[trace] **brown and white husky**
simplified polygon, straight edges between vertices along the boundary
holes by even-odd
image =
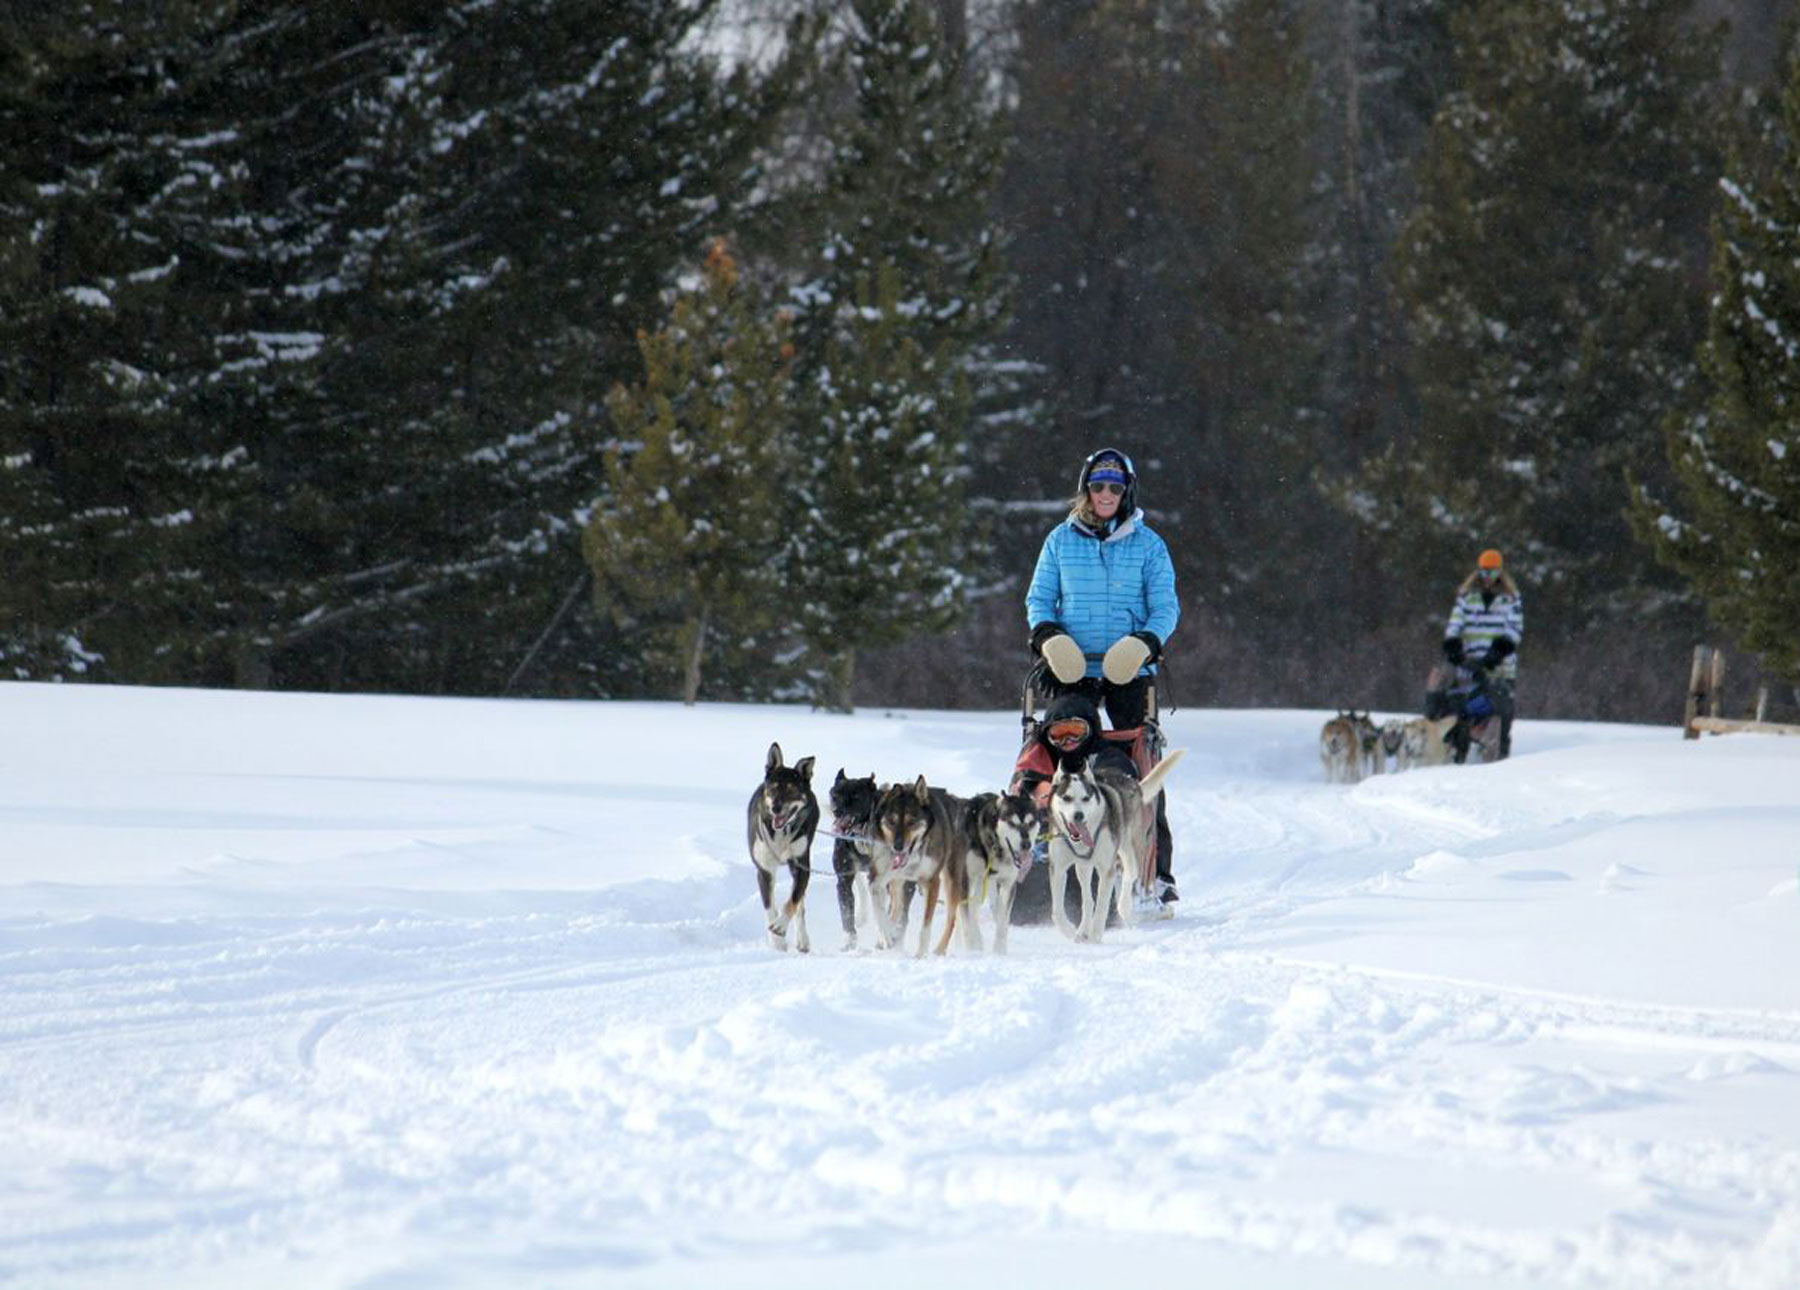
[[[941,789],[928,786],[922,775],[912,784],[892,784],[881,793],[870,821],[876,850],[872,882],[880,948],[887,949],[899,943],[908,897],[907,883],[916,884],[926,897],[916,954],[925,955],[937,905],[941,898],[948,906],[945,930],[934,951],[945,954],[967,891],[965,801]]]

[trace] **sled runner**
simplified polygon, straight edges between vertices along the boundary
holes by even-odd
[[[1070,688],[1080,689],[1103,710],[1105,694],[1112,686],[1102,678],[1090,678],[1073,687],[1053,689],[1046,685],[1047,669],[1040,660],[1025,677],[1021,698],[1022,745],[1007,792],[1029,794],[1046,813],[1055,766],[1040,738],[1047,703]],[[1165,742],[1159,724],[1155,681],[1147,688],[1147,714],[1143,724],[1132,729],[1099,731],[1101,739],[1127,756],[1140,780],[1164,758]],[[1049,867],[1043,860],[1041,845],[1038,857],[1019,884],[1012,911],[1012,924],[1036,924],[1052,921]],[[1155,803],[1145,805],[1145,824],[1151,838],[1135,886],[1141,911],[1165,917],[1166,906],[1157,904],[1155,883],[1158,847],[1155,824]],[[1072,882],[1061,897],[1072,905],[1079,906],[1079,894]]]

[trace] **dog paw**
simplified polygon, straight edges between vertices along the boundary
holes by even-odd
[[[858,951],[858,938],[854,933],[845,936],[840,946],[840,953],[853,953]]]
[[[772,949],[785,952],[788,946],[785,934],[776,932],[772,928],[769,932],[769,942]]]

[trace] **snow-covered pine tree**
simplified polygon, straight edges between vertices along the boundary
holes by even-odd
[[[388,596],[414,535],[393,525],[382,506],[397,490],[454,470],[453,460],[409,472],[391,451],[379,392],[348,399],[336,383],[365,315],[368,268],[405,176],[392,165],[396,139],[411,125],[396,108],[393,86],[434,18],[423,5],[400,5],[374,10],[349,0],[262,0],[220,10],[203,58],[183,80],[182,91],[211,123],[214,160],[239,182],[207,211],[226,231],[213,237],[218,263],[207,270],[220,285],[223,315],[209,318],[222,351],[220,367],[192,408],[197,422],[228,429],[251,487],[229,500],[196,480],[196,509],[212,518],[222,537],[201,565],[213,601],[206,650],[230,661],[230,673],[211,679],[246,684],[332,689],[378,684],[357,654],[354,618],[340,591],[347,580],[365,589],[357,607],[398,617]],[[403,646],[384,652],[387,684],[402,685]]]
[[[1315,9],[1306,36],[1321,105],[1316,148],[1322,199],[1314,205],[1317,246],[1308,256],[1319,265],[1310,275],[1323,351],[1318,385],[1325,416],[1340,430],[1323,441],[1322,465],[1341,480],[1404,426],[1413,409],[1405,381],[1405,332],[1390,278],[1390,255],[1414,196],[1413,167],[1450,74],[1449,13],[1458,0],[1345,0],[1344,4]],[[1387,576],[1376,558],[1367,572],[1374,575],[1350,597],[1363,614]]]
[[[828,157],[821,182],[806,203],[805,223],[816,242],[808,266],[812,277],[798,292],[797,334],[809,364],[830,344],[836,321],[856,306],[859,291],[891,269],[896,270],[917,340],[929,351],[948,341],[964,356],[991,337],[1004,313],[1005,297],[1000,271],[1001,230],[986,208],[1000,163],[1001,126],[962,74],[963,51],[945,37],[932,0],[853,0],[845,6],[846,39],[838,53],[849,89],[847,110],[829,122]]]
[[[1321,102],[1306,302],[1302,309],[1317,334],[1317,402],[1325,433],[1309,437],[1317,458],[1313,476],[1333,502],[1304,545],[1334,551],[1332,576],[1306,579],[1308,620],[1321,635],[1364,640],[1370,649],[1338,654],[1306,651],[1305,667],[1319,698],[1350,692],[1411,703],[1418,683],[1416,656],[1394,644],[1429,640],[1438,614],[1441,579],[1422,586],[1397,575],[1391,551],[1361,523],[1357,475],[1366,460],[1407,429],[1416,413],[1406,370],[1406,333],[1390,275],[1392,247],[1414,199],[1413,167],[1451,71],[1449,15],[1459,0],[1348,0],[1314,8],[1306,37]],[[1291,623],[1292,605],[1270,604],[1261,616],[1264,622]],[[1291,654],[1277,645],[1268,655]]]
[[[753,157],[789,65],[725,75],[695,38],[712,5],[678,0],[363,5],[343,0],[144,6],[101,0],[68,13],[11,14],[0,41],[10,74],[0,91],[5,277],[0,283],[0,497],[7,568],[35,574],[4,580],[6,649],[27,670],[99,668],[115,679],[466,691],[498,688],[578,567],[576,517],[599,469],[592,430],[607,385],[629,370],[634,329],[655,317],[660,293],[709,220],[728,218],[757,180]]]
[[[347,270],[361,284],[330,383],[335,400],[375,413],[361,433],[379,483],[365,490],[327,606],[371,682],[472,691],[498,687],[579,574],[581,514],[601,473],[598,434],[606,391],[637,368],[636,333],[659,322],[663,291],[711,228],[739,217],[760,180],[755,153],[809,48],[806,31],[794,29],[783,61],[727,72],[700,39],[712,0],[651,0],[595,5],[589,0],[527,0],[502,6],[470,1],[432,10],[393,75],[369,91],[390,97],[398,126],[381,164],[393,180],[388,210]],[[531,678],[541,689],[605,689],[607,677],[578,675],[596,652],[579,619],[549,644]]]
[[[792,454],[793,389],[791,321],[785,313],[769,313],[721,242],[709,253],[699,287],[680,293],[665,327],[640,337],[643,379],[615,388],[608,401],[615,438],[605,453],[605,488],[584,532],[583,552],[595,576],[595,600],[645,656],[659,663],[662,680],[691,705],[711,675],[724,668],[741,688],[747,677],[767,680],[792,642],[780,632],[791,625],[796,606],[781,560],[795,506],[791,496],[797,464]]]
[[[1006,309],[1000,231],[990,203],[1000,164],[1001,125],[965,72],[959,30],[944,31],[942,5],[926,0],[854,0],[844,7],[840,57],[847,93],[827,119],[822,179],[787,219],[811,239],[794,294],[802,383],[813,410],[800,421],[809,524],[793,537],[794,581],[811,589],[806,614],[815,699],[832,707],[848,707],[857,650],[945,627],[953,619],[967,571],[982,557],[965,506],[939,502],[960,490],[969,463],[971,407],[988,420],[996,439],[1020,432],[1015,410],[1028,399],[1017,366],[998,362],[993,339]],[[912,491],[928,479],[929,501]]]
[[[1311,487],[1314,475],[1336,453],[1336,425],[1321,414],[1322,356],[1330,352],[1320,281],[1338,270],[1320,230],[1319,100],[1307,48],[1307,5],[1287,0],[1177,0],[1156,4],[1106,0],[1098,4],[1050,3],[1021,7],[1018,132],[999,200],[1018,233],[1010,258],[1019,275],[1015,343],[1046,361],[1058,408],[1014,469],[1036,483],[1028,496],[1061,498],[1085,453],[1108,442],[1130,449],[1144,476],[1143,498],[1177,562],[1184,599],[1208,606],[1182,628],[1179,651],[1222,648],[1179,674],[1236,702],[1249,699],[1265,654],[1284,649],[1294,637],[1291,607],[1297,586],[1321,596],[1318,551],[1331,550],[1333,579],[1344,547],[1330,539],[1345,528]],[[1027,568],[1048,519],[1041,513],[1023,554]]]
[[[1637,557],[1625,518],[1627,468],[1660,475],[1651,427],[1694,377],[1694,347],[1703,326],[1694,251],[1715,166],[1718,35],[1687,27],[1687,0],[1507,0],[1461,9],[1454,25],[1459,84],[1434,119],[1419,175],[1419,201],[1397,248],[1398,282],[1409,325],[1422,424],[1416,436],[1396,443],[1369,471],[1369,512],[1406,573],[1433,566],[1441,580],[1483,546],[1498,545],[1532,591],[1541,641],[1578,634],[1590,623],[1640,608],[1649,566]]]
[[[797,451],[807,460],[798,489],[801,521],[791,534],[787,555],[792,580],[802,590],[801,621],[811,658],[809,679],[816,703],[841,711],[851,710],[857,651],[943,630],[959,617],[967,587],[963,570],[975,537],[967,511],[963,440],[968,408],[951,341],[941,342],[935,354],[924,347],[902,302],[899,270],[890,265],[859,291],[857,310],[845,317],[810,381]]]
[[[256,225],[251,177],[235,151],[239,132],[217,109],[217,7],[180,3],[158,8],[99,2],[68,11],[15,12],[0,39],[0,185],[0,568],[0,644],[10,675],[149,681],[230,681],[235,667],[227,607],[237,602],[237,562],[254,557],[237,538],[259,488],[252,432],[236,411],[284,382],[284,366],[311,346],[270,324],[254,284]]]
[[[1706,400],[1702,409],[1669,418],[1668,452],[1675,474],[1678,504],[1671,509],[1652,495],[1640,495],[1632,517],[1653,548],[1697,589],[1715,620],[1778,674],[1800,684],[1800,41],[1789,41],[1782,88],[1761,101],[1759,127],[1727,166],[1713,232],[1713,294],[1707,337],[1700,354]]]

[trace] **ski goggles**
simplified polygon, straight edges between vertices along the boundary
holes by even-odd
[[[1091,494],[1108,494],[1122,497],[1126,487],[1121,483],[1106,481],[1092,481],[1086,486]]]
[[[1060,750],[1066,752],[1075,750],[1084,744],[1090,737],[1091,727],[1087,720],[1080,718],[1067,718],[1053,722],[1046,728],[1045,735],[1047,741]]]

